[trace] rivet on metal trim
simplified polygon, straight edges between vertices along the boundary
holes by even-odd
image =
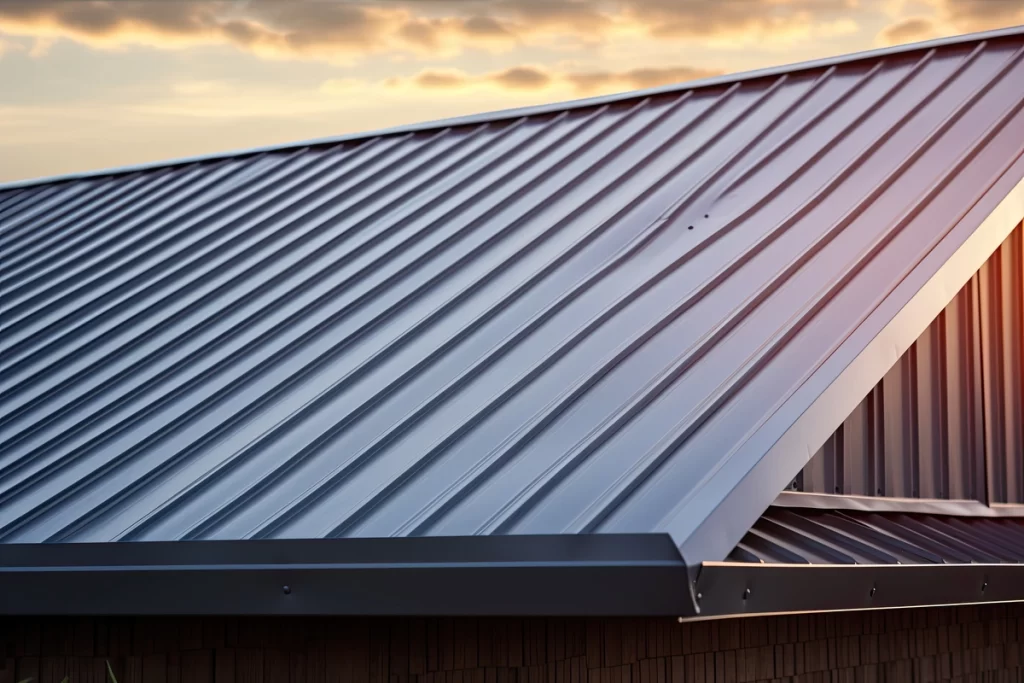
[[[286,585],[284,585],[282,590],[284,594],[290,594],[291,590],[290,586]]]

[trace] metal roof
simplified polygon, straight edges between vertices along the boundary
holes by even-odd
[[[772,507],[754,525],[730,556],[730,560],[742,562],[833,564],[918,564],[1024,563],[1024,519],[1017,517],[980,517],[899,512],[867,512],[844,510],[818,510]]]
[[[725,557],[800,468],[1024,215],[1024,98],[1024,36],[1019,30],[661,93],[293,149],[9,189],[0,198],[0,542],[13,543],[626,533],[668,533],[690,566]]]

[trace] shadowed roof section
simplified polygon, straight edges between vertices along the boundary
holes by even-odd
[[[866,512],[847,510],[821,510],[791,509],[772,507],[762,516],[729,557],[732,561],[743,562],[830,564],[918,564],[1024,563],[1024,517],[981,517],[901,512]]]
[[[690,567],[725,558],[810,456],[1022,218],[1024,36],[1017,30],[592,103],[161,167],[0,190],[0,543],[135,541],[668,534]]]

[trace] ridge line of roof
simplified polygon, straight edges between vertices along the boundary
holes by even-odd
[[[451,127],[500,121],[523,116],[534,116],[682,91],[709,87],[814,69],[953,45],[1020,35],[1024,35],[1024,25],[945,37],[888,47],[878,48],[829,57],[716,76],[680,83],[579,99],[479,113],[306,140],[274,144],[108,168],[54,175],[0,183],[0,191],[25,188],[84,179],[119,175],[202,162],[240,158],[263,153],[300,149],[304,147],[333,145],[345,142]]]

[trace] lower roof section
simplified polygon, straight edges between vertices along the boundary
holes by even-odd
[[[890,565],[926,564],[992,564],[1024,562],[1024,518],[988,515],[974,508],[986,506],[965,501],[932,501],[930,508],[944,512],[916,513],[913,502],[902,508],[882,499],[879,504],[880,512],[849,509],[807,509],[773,506],[758,521],[730,555],[730,561],[785,564],[867,564]]]
[[[1024,521],[1020,506],[989,507],[975,501],[874,499],[852,496],[784,494],[749,531],[724,563],[703,563],[694,591],[701,616],[894,608],[1024,600]]]

